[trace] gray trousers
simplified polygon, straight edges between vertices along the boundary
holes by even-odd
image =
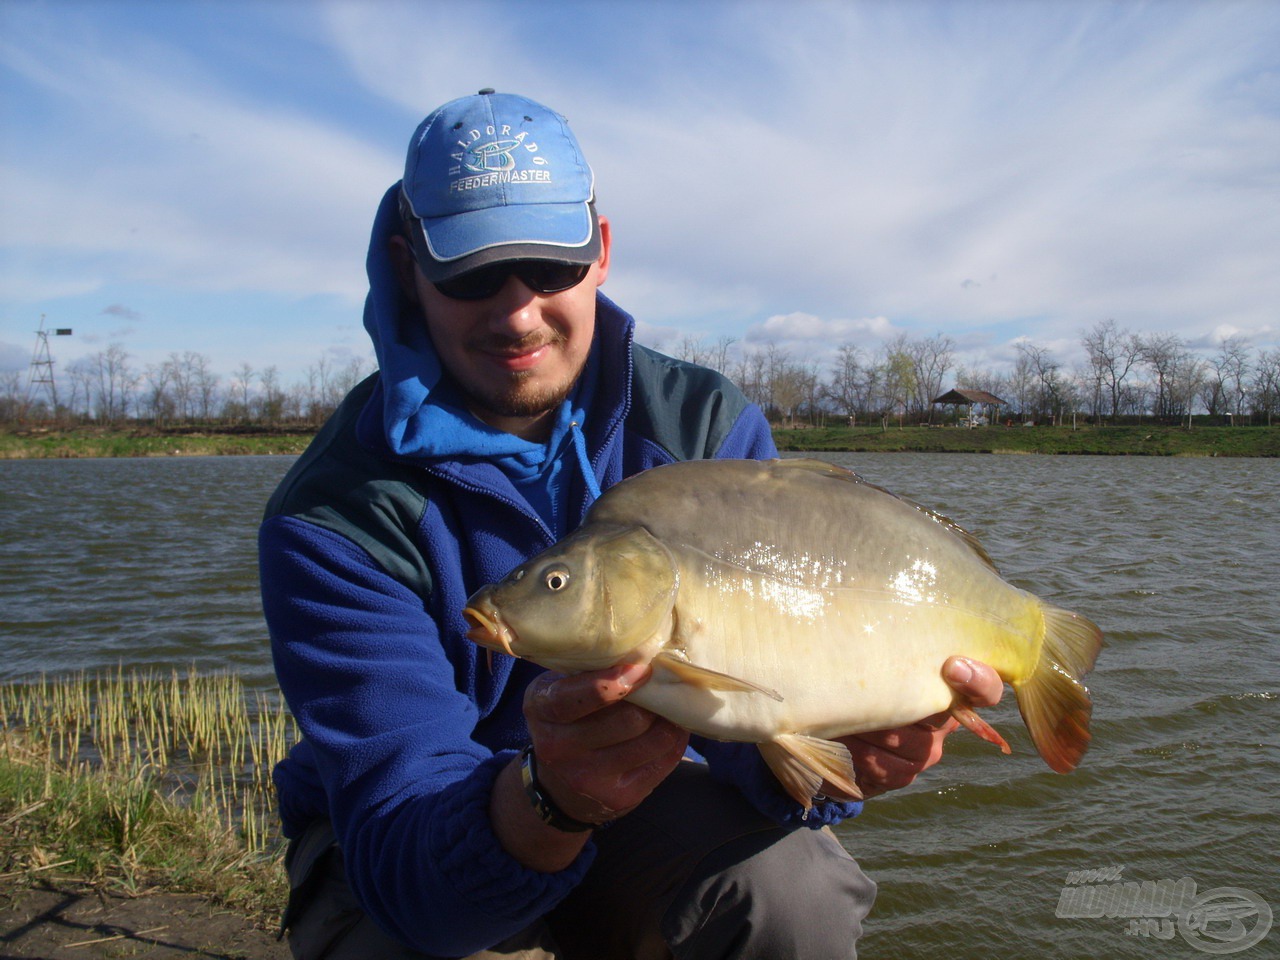
[[[856,957],[856,942],[875,895],[875,886],[829,830],[785,829],[764,818],[733,788],[715,782],[701,765],[683,762],[638,809],[595,836],[599,854],[581,884],[554,910],[515,937],[473,955],[474,960],[728,960],[832,960]],[[291,953],[300,960],[428,960],[428,956],[405,947],[388,937],[363,913],[346,882],[341,855],[328,822],[320,822],[291,844],[286,859],[292,891],[286,917]]]

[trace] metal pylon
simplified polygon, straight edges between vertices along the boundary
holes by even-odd
[[[24,413],[32,408],[43,395],[47,396],[49,416],[57,416],[57,407],[56,382],[54,375],[54,364],[48,341],[50,331],[45,328],[45,316],[42,314],[36,342],[30,366],[28,386]],[[54,335],[71,335],[71,329],[57,329]]]

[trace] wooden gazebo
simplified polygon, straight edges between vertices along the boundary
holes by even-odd
[[[1004,405],[1005,401],[993,394],[982,390],[964,389],[952,389],[952,390],[934,399],[931,403],[945,405],[992,406]],[[989,423],[995,418],[989,417]]]

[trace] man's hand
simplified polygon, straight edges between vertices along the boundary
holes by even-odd
[[[538,764],[538,776],[545,791],[563,812],[576,819],[599,824],[631,812],[671,772],[684,754],[690,734],[643,708],[623,701],[626,695],[649,679],[649,667],[631,664],[571,676],[544,673],[528,686],[524,701],[524,710]]]
[[[867,798],[907,786],[922,772],[942,759],[944,738],[960,725],[946,713],[940,713],[903,728],[858,735],[840,739],[850,751],[857,774],[858,783]],[[1004,684],[991,667],[965,658],[952,657],[943,666],[943,677],[956,692],[960,702],[973,707],[993,706],[1000,701]]]
[[[589,823],[601,823],[620,817],[638,806],[681,760],[690,734],[657,715],[625,701],[626,695],[649,679],[649,667],[632,665],[568,676],[546,673],[535,679],[526,690],[523,707],[536,757],[538,781],[543,794],[569,817]],[[570,833],[555,829],[538,819],[523,789],[518,762],[513,762],[499,774],[490,803],[490,819],[503,846],[526,867],[550,873],[565,868],[574,860],[591,835],[587,832]]]

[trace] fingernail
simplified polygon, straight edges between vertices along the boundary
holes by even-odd
[[[947,678],[951,681],[962,684],[970,681],[974,675],[974,669],[971,661],[965,658],[955,657],[950,660],[947,667]]]
[[[633,663],[622,666],[616,678],[619,686],[628,691],[639,683],[649,670],[646,664]]]

